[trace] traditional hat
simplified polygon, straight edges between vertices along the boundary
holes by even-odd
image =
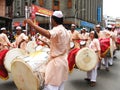
[[[99,28],[101,27],[98,23],[98,25],[95,26]]]
[[[81,29],[87,31],[87,29],[85,28]]]
[[[4,27],[2,28],[0,29],[2,30],[6,30],[6,28]]]
[[[58,18],[62,18],[63,16],[62,11],[54,11],[53,13],[53,17],[54,16]]]
[[[21,30],[22,29],[19,25],[18,27],[17,25],[16,30]]]
[[[71,24],[72,28],[73,27],[77,26],[75,24]]]
[[[111,28],[112,28],[112,25],[109,25],[106,27]]]

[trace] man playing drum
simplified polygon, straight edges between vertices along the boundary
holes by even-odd
[[[67,31],[62,24],[63,24],[63,15],[61,11],[54,11],[52,17],[52,19],[53,29],[48,31],[49,30],[47,30],[35,25],[34,24],[30,19],[25,20],[26,24],[27,23],[34,28],[41,34],[49,39],[50,39],[50,55],[49,62],[47,64],[45,71],[45,86],[44,90],[64,90],[64,81],[67,80],[68,74],[68,68],[67,55],[70,45],[69,47],[70,43],[70,37]]]
[[[100,50],[100,45],[99,40],[95,37],[95,33],[96,32],[92,31],[90,33],[90,39],[89,48],[93,49],[96,53],[96,54],[98,57],[98,63],[101,58],[100,53],[101,48]],[[87,72],[87,78],[85,78],[85,80],[90,82],[90,86],[92,87],[95,86],[96,82],[97,75],[97,71],[98,65],[96,65],[92,70]]]
[[[71,24],[71,29],[72,30],[68,31],[70,35],[71,40],[70,38],[71,42],[74,42],[74,46],[75,44],[74,48],[80,48],[79,42],[81,41],[79,41],[81,38],[81,36],[79,32],[75,30],[75,26],[76,28],[75,24]]]
[[[82,32],[81,35],[81,40],[83,41],[87,41],[89,38],[89,33],[87,33],[87,29],[85,28],[83,28],[81,32]]]
[[[16,29],[16,33],[15,42],[13,43],[14,47],[24,49],[25,51],[27,40],[28,42],[28,37],[23,33],[22,32],[22,28],[19,26],[17,26]]]

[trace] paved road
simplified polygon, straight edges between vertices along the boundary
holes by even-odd
[[[98,71],[98,74],[97,83],[95,87],[92,87],[88,86],[88,85],[84,80],[84,79],[86,76],[86,72],[79,71],[78,69],[75,69],[72,74],[69,75],[69,78],[67,82],[65,82],[65,90],[120,90],[120,83],[119,85],[120,81],[120,60],[116,59],[118,60],[114,60],[114,65],[110,67],[110,72],[105,71],[103,66],[102,69],[103,70]],[[4,81],[0,80],[0,90],[17,90],[16,86],[15,86],[13,81],[12,80],[11,73],[10,75],[10,79],[6,81]]]

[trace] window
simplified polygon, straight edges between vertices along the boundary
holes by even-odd
[[[54,0],[54,6],[59,6],[59,0]]]
[[[72,8],[72,0],[68,0],[67,4],[68,8]]]
[[[59,10],[60,8],[60,4],[59,0],[53,0],[53,10]]]
[[[39,0],[39,4],[42,8],[44,5],[44,0]]]

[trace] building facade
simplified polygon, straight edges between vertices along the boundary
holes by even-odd
[[[0,29],[1,27],[5,27],[9,30],[13,28],[11,28],[12,24],[12,4],[13,0],[0,0]]]
[[[25,8],[25,2],[28,2],[28,5],[31,5],[33,3],[41,7],[51,10],[61,10],[63,12],[64,16],[64,25],[68,28],[70,28],[70,26],[73,22],[74,23],[79,27],[84,27],[93,28],[95,24],[101,24],[102,20],[103,8],[103,0],[14,0],[14,11],[13,9],[14,15],[14,22],[20,21],[21,23],[25,16],[25,11],[24,6]],[[48,27],[49,25],[49,18],[42,17],[40,16],[36,16],[37,19],[43,27]]]

